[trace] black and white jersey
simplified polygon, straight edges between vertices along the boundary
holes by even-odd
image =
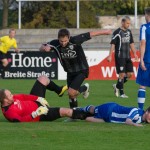
[[[65,71],[69,73],[76,72],[83,70],[87,70],[89,68],[84,52],[82,47],[81,44],[86,41],[90,39],[91,39],[89,31],[88,33],[86,33],[71,37],[70,38],[69,42],[66,47],[62,47],[60,44],[58,39],[52,40],[53,41],[46,43],[51,45],[55,51]]]
[[[118,29],[114,31],[111,42],[111,44],[114,44],[115,46],[115,57],[124,58],[130,58],[130,44],[134,43],[133,37],[131,32],[132,31],[128,29],[126,30],[125,31],[120,28],[118,28]]]

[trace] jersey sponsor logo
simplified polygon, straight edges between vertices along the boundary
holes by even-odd
[[[62,58],[72,58],[70,59],[75,58],[77,57],[76,52],[76,51],[69,50],[66,52],[61,53]]]
[[[69,45],[69,49],[72,50],[74,49],[74,46],[73,45]]]
[[[34,57],[28,56],[24,56],[24,53],[20,53],[16,54],[17,53],[11,53],[12,57],[12,63],[11,67],[28,67],[26,68],[31,67],[51,67],[52,65],[52,61],[51,57],[48,57],[50,56],[43,58],[45,57],[32,56]]]
[[[129,43],[130,41],[130,32],[128,30],[125,34],[124,32],[125,36],[126,37],[122,37],[122,43]]]
[[[120,68],[120,71],[123,71],[124,67],[122,65]]]
[[[16,106],[21,110],[22,109],[21,104],[19,100],[16,100],[14,103],[14,105],[18,105]]]

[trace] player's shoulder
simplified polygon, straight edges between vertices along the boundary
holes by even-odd
[[[129,28],[128,30],[127,28],[126,33],[132,34],[132,32]]]
[[[150,28],[150,23],[145,23],[147,24],[142,24],[140,28],[141,29],[146,28],[144,29]]]
[[[114,30],[113,35],[118,34],[119,34],[119,33],[121,30],[121,28],[116,28],[118,29]]]
[[[7,40],[9,37],[10,36],[2,36],[1,39]]]
[[[26,94],[14,94],[13,97],[15,99],[20,98]]]
[[[46,43],[51,45],[55,46],[58,46],[59,44],[59,40],[57,39],[55,39],[49,42]]]

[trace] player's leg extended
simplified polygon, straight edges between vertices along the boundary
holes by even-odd
[[[51,90],[49,91],[53,91],[55,92],[60,96],[59,94],[61,93],[62,96],[63,94],[67,89],[68,88],[63,88],[67,86],[64,86],[60,87],[57,85],[51,80],[47,77],[45,76],[42,76],[38,77],[30,93],[31,94],[43,97],[45,97],[46,89]]]
[[[4,76],[4,71],[9,67],[9,63],[7,59],[6,54],[5,54],[1,52],[0,53],[0,61],[1,61],[0,65],[0,69],[2,77]]]
[[[80,120],[87,119],[85,118],[89,115],[87,113],[79,110],[67,108],[60,108],[60,116],[63,117],[71,117],[73,119],[82,119]]]
[[[87,87],[85,86],[81,87],[81,85],[86,77],[85,76],[83,73],[80,73],[76,75],[68,75],[67,78],[67,82],[69,86],[68,92],[69,98],[70,109],[71,108],[73,108],[78,106],[77,99],[77,95],[78,97],[79,92],[83,92],[87,90]]]
[[[61,108],[56,107],[52,108],[49,108],[48,114],[46,115],[41,115],[40,117],[40,121],[53,121],[60,118],[65,117],[71,117],[73,119],[80,119],[82,120],[86,118],[87,117],[87,113],[84,112],[79,110],[76,110],[68,108]]]
[[[38,77],[33,86],[30,92],[30,94],[45,98],[46,90],[46,84],[43,84],[47,82],[46,81],[45,82],[43,78],[43,81],[41,76],[39,77]],[[42,81],[44,82],[41,82]]]
[[[9,64],[8,60],[7,59],[7,54],[3,53],[0,51],[0,59],[2,63],[2,66],[5,67]]]

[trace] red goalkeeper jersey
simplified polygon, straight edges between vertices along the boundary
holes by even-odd
[[[39,117],[33,118],[35,119],[32,118],[31,113],[34,111],[38,108],[38,105],[36,101],[38,97],[39,96],[29,95],[22,94],[18,94],[13,96],[14,100],[14,103],[8,106],[3,107],[1,108],[4,116],[5,116],[6,119],[12,122],[32,122],[39,121],[40,118]]]

